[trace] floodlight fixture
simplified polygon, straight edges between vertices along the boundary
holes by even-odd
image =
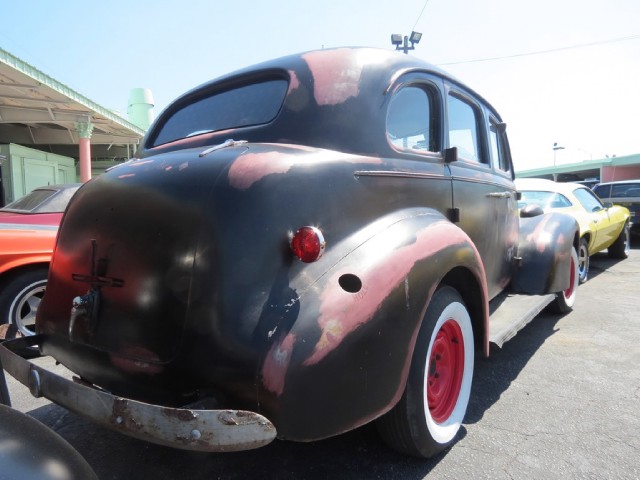
[[[410,36],[403,36],[399,34],[391,34],[391,42],[396,48],[396,50],[402,50],[406,55],[409,50],[414,50],[416,44],[420,42],[422,35],[420,32],[412,31]]]
[[[403,40],[402,39],[402,35],[398,34],[392,34],[391,37],[391,43],[397,47],[401,45],[402,45]]]
[[[414,31],[412,31],[410,36],[409,40],[412,44],[413,45],[419,43],[421,39],[422,35],[422,33]]]

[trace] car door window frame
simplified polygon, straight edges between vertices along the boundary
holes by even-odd
[[[495,116],[489,113],[488,132],[488,139],[490,158],[491,164],[496,172],[514,178],[512,160],[504,126]],[[497,150],[494,156],[493,139],[495,138]]]
[[[487,124],[483,109],[472,97],[461,90],[450,86],[446,92],[446,111],[447,109],[445,124],[447,133],[446,138],[448,147],[458,147],[458,159],[464,161],[483,166],[490,167],[490,156],[487,147]],[[450,99],[454,99],[469,107],[473,113],[474,118],[475,138],[475,158],[468,156],[460,145],[452,142],[451,137],[452,132],[457,130],[452,129],[452,111]]]
[[[412,74],[403,79],[397,83],[391,94],[385,122],[385,126],[387,141],[391,148],[396,151],[407,154],[414,154],[434,156],[438,154],[442,150],[443,140],[443,119],[442,96],[436,83],[427,78]],[[405,144],[397,145],[392,137],[399,139],[404,137],[389,134],[391,130],[395,130],[395,126],[390,128],[389,122],[395,120],[390,116],[394,115],[393,111],[394,103],[398,101],[400,96],[411,90],[412,91],[423,91],[428,100],[428,122],[427,129],[429,137],[427,148],[413,148],[413,145]],[[403,138],[411,138],[408,136]]]

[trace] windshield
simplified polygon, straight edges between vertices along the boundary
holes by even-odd
[[[521,191],[521,199],[518,203],[519,209],[527,205],[532,204],[539,205],[542,209],[553,208],[563,208],[572,206],[571,202],[564,196],[556,192],[542,191]]]
[[[220,92],[198,99],[177,111],[166,120],[152,140],[152,147],[180,139],[216,131],[262,124],[270,122],[278,113],[284,100],[289,81],[279,78],[241,86]]]

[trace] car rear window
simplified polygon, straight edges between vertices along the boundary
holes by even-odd
[[[19,212],[30,212],[56,193],[56,190],[50,190],[42,189],[40,190],[35,190],[20,198],[6,205],[3,209],[4,210]]]
[[[152,140],[152,146],[156,146],[176,140],[211,132],[228,129],[264,124],[274,119],[282,106],[288,87],[288,81],[281,78],[276,78],[244,85],[222,91],[217,91],[210,95],[199,98],[195,101],[179,109],[164,122]]]
[[[18,199],[6,205],[2,210],[21,213],[53,213],[64,212],[68,203],[79,187],[79,186],[64,188],[60,190],[52,189],[37,189]]]

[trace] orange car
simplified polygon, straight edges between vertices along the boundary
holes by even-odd
[[[23,335],[32,335],[36,311],[46,287],[49,265],[55,244],[58,227],[67,203],[81,184],[69,184],[43,187],[34,190],[20,199],[0,209],[0,325],[8,323],[11,335],[18,331]],[[6,332],[7,327],[0,327],[0,332]]]

